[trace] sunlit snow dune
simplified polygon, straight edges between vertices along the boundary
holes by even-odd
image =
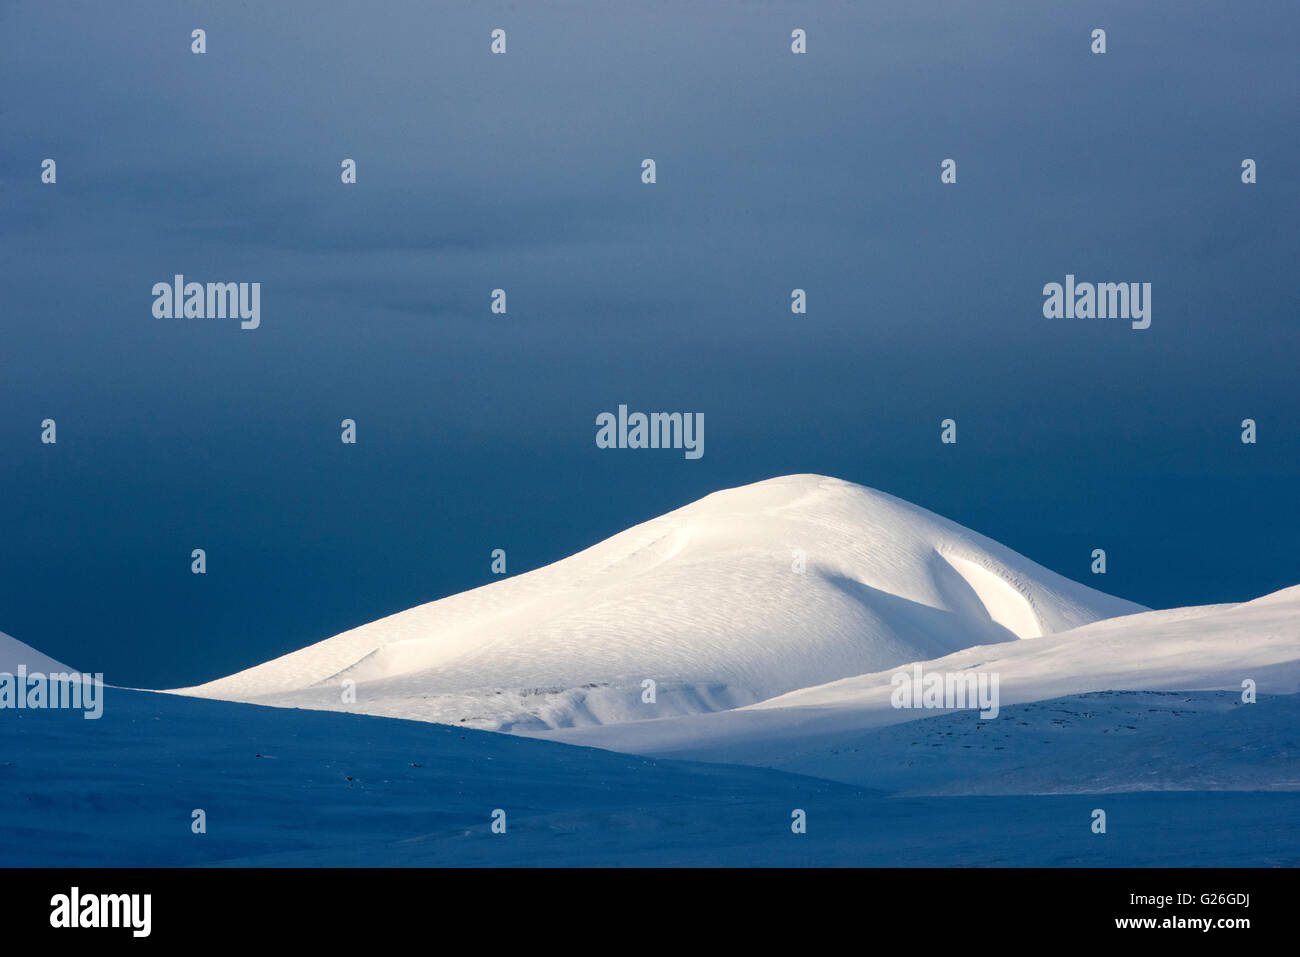
[[[508,730],[538,730],[636,721],[737,708],[793,691],[981,645],[1019,642],[1146,609],[1063,578],[982,535],[887,494],[823,475],[792,475],[719,492],[617,535],[551,565],[369,623],[270,662],[179,693],[284,706],[344,710]],[[355,702],[343,700],[347,681],[355,682]],[[648,702],[647,681],[654,681],[654,702]]]
[[[1247,602],[1154,611],[1095,623],[1030,642],[970,648],[920,664],[924,672],[946,675],[997,675],[1001,713],[986,725],[998,732],[1021,722],[1007,710],[1016,705],[1100,693],[1222,691],[1239,704],[1247,687],[1260,695],[1285,696],[1300,694],[1300,585]],[[808,687],[724,714],[703,714],[629,725],[551,730],[541,735],[570,743],[638,753],[773,766],[840,780],[878,782],[879,763],[869,757],[876,731],[887,726],[933,718],[938,711],[894,707],[893,668]],[[1287,780],[1300,783],[1300,769],[1292,758]],[[1008,750],[1028,762],[1025,749],[1023,742]],[[1283,739],[1273,739],[1268,745],[1294,749]],[[1243,746],[1262,748],[1263,741],[1242,741]],[[965,716],[978,725],[974,710]]]

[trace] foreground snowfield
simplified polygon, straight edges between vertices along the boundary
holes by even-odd
[[[791,476],[712,495],[551,566],[381,620],[239,674],[176,694],[108,688],[101,719],[86,721],[78,711],[0,710],[0,865],[465,865],[1300,866],[1300,585],[1245,603],[1150,611],[1071,582],[964,528],[883,494],[822,476]],[[997,675],[1000,711],[986,721],[977,711],[894,708],[892,675],[917,665],[926,673]],[[0,670],[68,670],[21,642],[0,634]],[[207,813],[207,833],[191,833],[193,809]],[[345,703],[339,689],[346,678],[356,682],[356,704]],[[642,679],[656,680],[657,702],[642,702]],[[1094,810],[1106,811],[1107,833],[1092,832]],[[506,834],[490,830],[496,809],[506,812]],[[806,834],[790,829],[795,812],[806,815]],[[793,549],[805,555],[802,574],[792,567]]]
[[[795,690],[980,645],[1013,643],[1144,609],[1064,578],[983,536],[889,495],[823,475],[792,475],[716,493],[549,566],[381,619],[249,670],[180,693],[293,707],[346,710],[507,731],[609,724],[735,708]],[[343,681],[356,681],[356,704],[343,702]],[[654,705],[642,701],[644,680],[657,683]]]
[[[971,794],[960,793],[966,771],[999,771],[982,759],[1006,753],[1003,768],[1030,761],[1043,776],[1061,775],[1077,788],[1110,775],[1108,737],[1146,711],[1145,703],[1092,720],[1096,702],[1050,703],[1043,715],[1068,708],[1069,725],[1036,719],[1031,730],[1001,718],[960,737],[945,715],[904,725],[913,734],[876,750],[884,786],[873,789],[759,768],[661,760],[420,722],[248,705],[109,688],[103,719],[88,722],[72,712],[10,712],[0,723],[0,865],[97,866],[220,864],[304,866],[655,866],[682,865],[786,866],[1300,866],[1300,796],[1293,792],[1210,790],[1005,794],[975,778]],[[1150,770],[1217,759],[1217,744],[1201,752],[1209,721],[1250,766],[1295,765],[1296,698],[1262,699],[1254,706],[1234,706],[1225,700],[1190,705],[1169,699],[1148,732],[1130,732],[1131,752]],[[978,755],[962,745],[992,730],[1001,736]],[[1107,834],[1091,833],[1092,811],[1107,812]],[[192,810],[206,811],[207,833],[191,833]],[[795,808],[806,813],[807,833],[795,835],[790,826]],[[491,815],[506,811],[506,834],[491,833]]]

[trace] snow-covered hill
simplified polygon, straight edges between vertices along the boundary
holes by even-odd
[[[991,739],[1019,720],[1008,710],[1011,706],[1099,692],[1167,692],[1228,691],[1238,702],[1248,679],[1258,695],[1294,695],[1300,691],[1300,585],[1249,602],[1155,611],[1099,622],[1033,641],[965,649],[921,664],[924,673],[998,675],[1001,713],[986,724]],[[893,667],[800,690],[731,712],[680,717],[632,725],[554,730],[541,736],[578,744],[638,753],[773,766],[834,779],[879,786],[882,762],[868,758],[876,730],[886,726],[934,718],[935,710],[897,709],[891,703]],[[1300,739],[1296,740],[1288,780],[1300,783]],[[1010,749],[1021,763],[1040,764],[1021,743]],[[973,711],[961,711],[961,720],[979,724]],[[1098,739],[1099,754],[1109,754],[1110,743]],[[1274,785],[1260,777],[1257,787]],[[1269,743],[1287,749],[1285,740]]]
[[[25,666],[28,672],[51,673],[69,673],[73,670],[16,639],[4,633],[0,633],[0,673],[17,674],[19,666]]]
[[[977,533],[889,495],[841,480],[815,475],[792,475],[715,493],[549,566],[381,619],[246,671],[178,693],[283,706],[353,711],[505,730],[532,730],[628,722],[737,708],[793,691],[979,645],[1012,644],[1145,609],[1064,578]],[[344,682],[355,681],[355,702],[344,702]],[[646,680],[655,682],[655,702],[645,701]]]
[[[0,727],[0,826],[21,837],[0,847],[0,864],[78,864],[409,865],[985,865],[1200,866],[1228,861],[1295,867],[1300,857],[1300,585],[1242,604],[1148,611],[1061,578],[994,542],[895,498],[831,478],[795,475],[712,495],[551,566],[375,622],[242,673],[174,695],[109,688],[101,721],[70,710],[6,710]],[[916,665],[928,673],[998,675],[999,712],[894,708],[892,675]],[[0,669],[67,670],[24,644],[0,635]],[[1113,825],[1103,841],[1089,827],[1099,806]],[[446,722],[440,725],[324,710],[354,711]],[[643,679],[657,681],[657,702],[642,703]],[[190,830],[193,809],[204,809],[207,833]],[[319,710],[249,707],[220,697]],[[806,814],[807,833],[791,831],[792,814]],[[340,694],[346,679],[356,682],[354,704]],[[510,819],[505,835],[491,830],[498,813]],[[455,723],[522,732],[490,735]],[[1242,699],[1248,678],[1258,699]]]

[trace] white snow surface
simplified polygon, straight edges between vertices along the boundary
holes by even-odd
[[[532,731],[636,722],[739,708],[789,693],[979,646],[1036,646],[1046,636],[1146,609],[1067,579],[977,533],[885,493],[821,475],[790,475],[720,492],[627,530],[554,564],[383,618],[251,669],[176,693],[278,706],[351,711],[501,730]],[[355,682],[356,702],[344,702],[342,689],[347,678]],[[643,702],[644,680],[655,681],[655,703]]]
[[[1094,623],[1033,641],[965,649],[921,665],[922,673],[997,675],[1001,714],[984,724],[995,734],[1018,722],[1009,710],[1017,705],[1096,693],[1229,691],[1240,704],[1244,681],[1251,680],[1257,695],[1294,695],[1300,692],[1300,585],[1247,602],[1156,611]],[[762,765],[844,781],[877,783],[878,772],[866,744],[880,728],[950,714],[974,715],[976,710],[952,711],[893,707],[893,674],[911,668],[882,670],[800,690],[726,713],[671,718],[616,727],[582,728],[543,732],[541,736],[570,743],[641,754]],[[1300,771],[1292,761],[1291,781],[1300,781]],[[1025,761],[1018,749],[1010,752]]]
[[[62,709],[10,710],[0,724],[0,826],[25,838],[0,844],[0,865],[40,866],[53,857],[70,866],[227,864],[292,866],[639,865],[1212,866],[1231,858],[1260,866],[1297,866],[1300,849],[1300,585],[1245,602],[1149,612],[1066,580],[973,532],[889,496],[834,479],[794,475],[712,495],[551,566],[387,618],[178,696],[110,687],[101,720]],[[999,713],[894,707],[892,676],[917,666],[925,673],[997,675]],[[70,670],[12,638],[0,635],[0,670]],[[200,801],[227,824],[202,841],[176,841],[174,822]],[[1100,842],[1086,824],[1099,795],[1124,826]],[[491,838],[486,808],[510,807],[511,839]],[[806,808],[814,827],[790,841],[790,807]],[[392,718],[482,725],[521,733],[499,734]],[[641,702],[642,678],[658,681],[658,701]],[[356,679],[356,703],[343,703],[340,682]],[[275,710],[210,697],[315,710]],[[806,556],[802,575],[792,569],[795,548]],[[1259,697],[1242,697],[1247,678]]]

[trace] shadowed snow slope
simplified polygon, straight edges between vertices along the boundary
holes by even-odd
[[[1113,751],[1088,744],[1102,737],[1072,715],[1056,750],[1035,743],[1056,714],[998,725],[988,742],[956,725],[874,748],[905,759],[916,749],[932,753],[928,767],[908,769],[905,762],[880,769],[890,792],[756,768],[651,759],[459,728],[364,716],[285,710],[109,688],[102,720],[87,721],[71,710],[10,711],[0,721],[0,866],[120,867],[193,865],[426,867],[473,866],[1216,866],[1295,866],[1300,863],[1300,803],[1295,794],[1207,791],[1093,795],[1003,796],[1009,773],[1031,786],[1112,784]],[[1175,716],[1190,707],[1177,698],[1119,753],[1120,772],[1173,768],[1176,783],[1203,781],[1204,755],[1240,754],[1220,768],[1229,778],[1286,773],[1274,757],[1259,757],[1262,741],[1273,755],[1285,748],[1298,711],[1261,705]],[[1091,833],[1089,811],[1102,805],[1114,823],[1104,840]],[[1106,712],[1112,729],[1148,712],[1145,704]],[[972,795],[913,796],[910,791],[961,786],[969,774]],[[198,806],[207,812],[207,834],[191,834],[191,811]],[[790,832],[795,807],[807,812],[807,834]],[[507,814],[508,834],[493,834],[493,808]],[[1170,747],[1155,763],[1140,742]],[[1021,770],[1009,756],[1023,753],[1034,763]]]
[[[509,730],[533,730],[623,722],[736,708],[809,686],[947,654],[970,646],[1017,642],[1145,609],[1063,578],[984,536],[884,493],[825,476],[793,475],[719,492],[619,534],[552,565],[381,619],[262,665],[179,693],[293,707],[345,710]],[[656,682],[654,705],[642,702],[644,680]],[[356,703],[344,702],[341,689],[354,680]]]

